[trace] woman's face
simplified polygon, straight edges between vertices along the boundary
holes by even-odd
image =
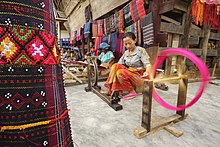
[[[136,44],[136,40],[131,39],[133,38],[127,37],[123,39],[124,44],[126,48],[130,51],[133,51],[136,47],[135,42]]]
[[[102,52],[106,53],[107,51],[108,50],[102,49]]]

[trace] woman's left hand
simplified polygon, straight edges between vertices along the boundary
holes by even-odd
[[[143,76],[148,76],[149,74],[149,73],[145,71],[143,74]]]

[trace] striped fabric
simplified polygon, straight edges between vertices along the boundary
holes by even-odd
[[[124,26],[127,27],[131,25],[132,25],[133,22],[131,13],[130,8],[130,3],[129,3],[123,8],[124,18]]]
[[[152,12],[150,13],[143,18],[142,21],[143,36],[143,40],[145,45],[152,45],[154,41],[154,29],[153,25]]]
[[[138,12],[140,19],[144,18],[146,16],[146,12],[144,6],[144,1],[142,0],[136,0]]]
[[[139,88],[143,86],[143,80],[141,79],[141,75],[144,73],[133,68],[126,68],[124,65],[116,63],[111,67],[111,71],[107,80],[104,86],[108,88],[108,92],[110,93],[113,91],[131,91],[135,89]]]
[[[120,33],[123,32],[124,28],[124,23],[123,14],[123,10],[122,8],[119,12],[119,28],[120,32],[119,30]]]
[[[97,21],[98,23],[98,36],[100,37],[104,35],[103,32],[103,20],[99,20]]]

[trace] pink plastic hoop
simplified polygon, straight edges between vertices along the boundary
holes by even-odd
[[[177,110],[177,111],[185,109],[191,106],[197,102],[201,96],[205,89],[210,78],[208,69],[201,59],[199,58],[191,52],[183,48],[171,48],[169,49],[168,49],[161,51],[157,59],[153,68],[153,77],[154,77],[156,70],[165,60],[167,57],[175,54],[176,55],[180,55],[184,56],[189,59],[196,65],[199,70],[201,74],[201,82],[200,87],[196,95],[188,104],[179,106],[177,107],[169,104],[162,99],[156,92],[154,88],[153,89],[152,95],[155,100],[161,105],[166,108],[172,110]]]

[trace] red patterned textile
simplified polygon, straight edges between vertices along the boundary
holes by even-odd
[[[122,33],[124,32],[124,21],[123,14],[123,10],[122,8],[119,12],[119,32]]]
[[[141,21],[142,18],[146,16],[146,12],[144,6],[144,1],[142,0],[136,0],[138,12],[140,19]]]
[[[56,36],[49,34],[49,33],[38,30],[34,30],[26,28],[20,28],[13,26],[9,27],[0,27],[0,50],[1,64],[33,64],[31,65],[40,64],[59,64],[60,62],[60,58],[57,58],[61,55],[55,43],[56,41]],[[51,62],[45,62],[49,57]],[[23,62],[19,62],[19,61],[23,60]]]
[[[142,81],[141,76],[143,73],[144,72],[133,68],[126,68],[124,65],[116,63],[112,65],[110,73],[108,78],[105,84],[105,86],[109,89],[109,93],[111,93],[113,91],[131,91],[135,89],[137,87],[141,87],[143,84],[143,79]]]
[[[28,65],[1,65],[0,68],[0,123],[0,128],[4,126],[15,126],[51,120],[59,117],[67,110],[66,105],[66,99],[64,99],[65,95],[62,76],[61,67],[57,65],[46,65],[42,66],[40,65],[36,66]],[[37,126],[33,128],[29,128],[22,130],[6,130],[3,132],[0,131],[0,142],[1,146],[8,146],[12,147],[17,146],[72,146],[71,135],[69,123],[69,119],[68,115],[65,115],[64,118],[56,122],[47,125]]]
[[[220,15],[218,15],[217,10],[217,5],[211,5],[205,4],[204,17],[204,24],[209,25],[210,25],[212,29],[216,30],[220,30]]]
[[[8,1],[2,0],[0,3],[0,146],[15,147],[43,146],[66,147],[73,147],[68,113],[62,75],[62,67],[60,64],[60,51],[56,45],[57,39],[55,29],[55,23],[52,0],[12,0]]]
[[[194,21],[196,25],[198,25],[202,26],[204,24],[210,26],[211,26],[211,28],[215,30],[219,30],[220,28],[220,17],[218,7],[219,7],[213,0],[213,3],[210,2],[212,1],[193,0],[192,3],[192,16],[194,17]]]

